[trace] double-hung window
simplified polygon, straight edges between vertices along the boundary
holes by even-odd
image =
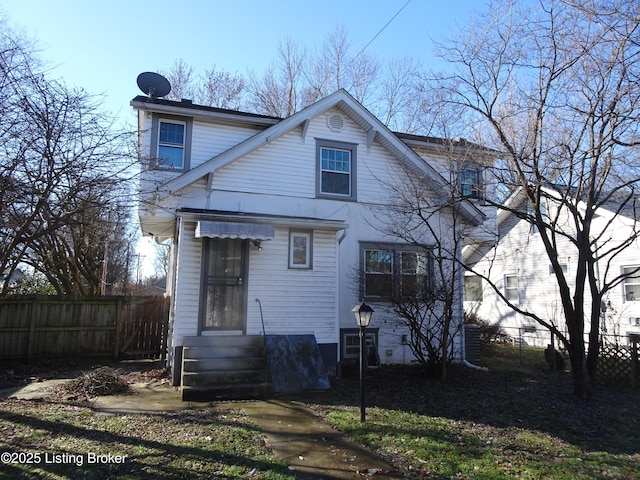
[[[364,296],[368,298],[375,297],[383,298],[392,296],[393,288],[393,250],[365,249],[364,254]]]
[[[182,170],[184,168],[185,146],[185,124],[182,122],[169,122],[161,120],[159,123],[158,152],[157,156],[158,160],[158,167],[167,168]]]
[[[462,196],[470,198],[481,198],[481,185],[480,170],[469,168],[461,168],[459,174],[459,180],[460,192]]]
[[[401,246],[393,245],[386,247],[364,244],[362,248],[362,297],[372,300],[387,300],[400,297],[419,297],[424,295],[428,292],[429,284],[430,258],[428,252],[406,249]]]
[[[640,267],[636,266],[630,267],[623,267],[623,274],[626,275],[623,284],[624,293],[624,297],[625,301],[640,301],[640,271],[636,271]]]
[[[517,302],[519,297],[518,296],[518,280],[517,275],[507,275],[504,277],[505,287],[505,296],[507,300]]]
[[[153,160],[152,167],[163,169],[181,171],[189,170],[190,166],[191,146],[193,126],[193,119],[188,117],[183,117],[168,115],[164,116],[154,116],[152,122],[151,149],[150,153]]]
[[[400,282],[401,297],[420,297],[426,292],[428,267],[428,258],[426,254],[422,252],[408,251],[400,251],[401,261]]]
[[[317,196],[319,197],[352,200],[356,199],[356,145],[347,143],[324,140],[317,140],[317,146],[316,150],[317,160]]]

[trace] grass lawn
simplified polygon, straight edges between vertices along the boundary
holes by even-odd
[[[16,463],[0,463],[0,478],[13,479],[177,479],[257,478],[262,479],[293,479],[285,463],[273,456],[242,410],[210,408],[160,414],[110,415],[97,413],[87,406],[16,400],[8,400],[0,404],[0,452],[12,452]]]
[[[367,417],[364,425],[359,422],[358,381],[341,381],[336,383],[334,401],[314,404],[330,424],[388,459],[409,478],[474,479],[512,478],[539,479],[640,479],[640,389],[599,387],[591,401],[578,400],[571,393],[571,378],[569,372],[549,372],[541,350],[526,348],[521,352],[517,347],[500,346],[484,352],[482,364],[490,368],[487,372],[452,366],[450,377],[444,384],[424,377],[416,367],[386,367],[370,371],[367,381]]]
[[[337,429],[386,458],[406,478],[473,479],[521,478],[530,479],[640,479],[640,389],[599,387],[593,399],[587,402],[573,397],[569,372],[549,372],[541,350],[514,347],[500,346],[482,354],[482,365],[490,368],[488,372],[453,366],[448,380],[443,383],[427,378],[414,366],[392,366],[369,371],[367,382],[367,419],[363,425],[359,420],[359,383],[357,379],[338,379],[330,392],[299,395]],[[91,405],[54,398],[37,401],[8,399],[0,402],[0,453],[9,452],[13,461],[0,463],[0,479],[207,479],[255,478],[260,479],[294,479],[286,464],[271,453],[258,430],[242,410],[242,403],[156,414],[109,415],[92,410]]]

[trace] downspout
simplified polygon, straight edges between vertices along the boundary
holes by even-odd
[[[177,286],[178,266],[180,239],[179,241],[182,230],[182,218],[178,216],[176,219],[176,225],[171,247],[171,263],[172,269],[171,273],[170,308],[170,327],[168,333],[170,342],[168,364],[171,368],[172,374],[172,386],[181,386],[182,374],[182,346],[175,346],[175,326],[177,294],[176,290]]]
[[[341,274],[339,266],[341,265],[340,246],[347,235],[348,227],[345,227],[342,231],[339,237],[337,237],[338,242],[336,260],[338,268],[336,268],[336,284],[338,287],[336,290],[336,319],[335,319],[337,339],[336,356],[335,375],[340,378],[341,374],[341,350],[340,346],[341,342],[341,336],[340,331],[341,327],[340,322],[340,315],[341,289],[339,288],[340,282],[340,276]]]

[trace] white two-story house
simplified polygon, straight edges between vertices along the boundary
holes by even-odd
[[[528,212],[528,205],[524,196],[515,194],[510,200],[509,208],[498,211],[498,241],[490,248],[466,247],[465,260],[480,276],[468,272],[465,276],[465,310],[502,329],[503,333],[515,341],[541,347],[547,346],[551,340],[550,331],[529,317],[510,308],[481,276],[487,276],[508,300],[525,312],[530,312],[567,333],[557,280],[537,229],[528,222],[516,216],[512,210]],[[600,207],[591,226],[592,238],[598,238],[596,245],[601,253],[596,269],[600,286],[613,284],[604,297],[600,311],[600,333],[602,342],[627,344],[629,334],[640,334],[640,273],[636,273],[640,267],[640,243],[637,237],[640,225],[635,217],[635,207],[632,201],[625,209],[611,201],[608,208]],[[560,265],[573,292],[575,285],[577,251],[571,240],[575,230],[571,218],[559,202],[554,201],[556,194],[547,187],[542,209],[548,217],[557,219],[557,229],[565,234],[556,236]],[[590,296],[588,290],[585,295],[586,336],[589,332]]]
[[[342,360],[359,356],[358,330],[351,310],[364,299],[375,310],[367,339],[382,364],[411,361],[399,331],[382,304],[383,289],[400,289],[402,282],[428,285],[430,253],[385,233],[384,205],[393,201],[389,184],[399,185],[411,175],[424,179],[437,197],[445,201],[451,190],[445,173],[451,158],[443,153],[443,142],[432,138],[394,134],[343,89],[284,119],[141,96],[131,102],[139,117],[139,154],[141,165],[139,215],[142,232],[162,242],[171,239],[172,250],[168,290],[171,300],[169,351],[176,385],[189,386],[186,348],[204,346],[210,339],[229,346],[240,337],[297,336],[311,337],[328,372],[335,375]],[[470,226],[485,232],[494,219],[473,195],[456,207],[459,216]],[[483,170],[464,166],[469,190],[477,189]],[[462,339],[456,338],[457,354],[462,359]],[[453,235],[452,231],[440,231],[442,237]]]

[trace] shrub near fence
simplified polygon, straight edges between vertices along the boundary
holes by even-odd
[[[166,353],[169,301],[166,297],[87,297],[32,296],[28,297],[8,297],[0,301],[0,360],[72,357],[155,358],[164,358]]]

